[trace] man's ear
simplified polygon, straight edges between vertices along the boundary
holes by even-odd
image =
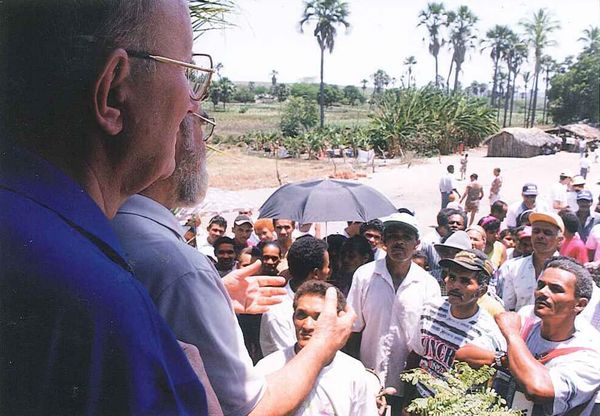
[[[586,298],[579,298],[577,302],[574,307],[574,309],[577,315],[582,312],[589,302],[590,301]]]
[[[123,126],[123,105],[125,98],[124,84],[130,73],[131,68],[128,55],[124,49],[119,48],[111,52],[106,59],[96,79],[93,90],[93,105],[95,120],[103,131],[112,136],[119,134],[122,130]]]

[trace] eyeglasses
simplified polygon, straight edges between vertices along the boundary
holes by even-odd
[[[195,116],[200,119],[201,126],[202,128],[203,134],[202,138],[204,142],[207,142],[213,134],[216,123],[214,117],[209,117],[207,113],[203,109],[200,113],[191,113]]]
[[[197,53],[192,55],[192,62],[190,63],[177,60],[141,51],[131,50],[127,49],[126,52],[133,57],[141,59],[153,60],[158,62],[181,66],[185,68],[186,72],[186,76],[190,85],[190,97],[196,101],[203,101],[207,99],[212,76],[215,71],[213,67],[213,62],[211,56],[207,54],[201,54]]]

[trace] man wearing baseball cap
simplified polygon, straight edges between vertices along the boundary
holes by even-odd
[[[488,284],[495,268],[482,251],[474,249],[459,251],[453,258],[440,260],[440,264],[444,269],[446,287],[448,295],[447,299],[439,298],[426,303],[419,322],[409,343],[411,350],[420,357],[415,357],[419,367],[436,377],[442,377],[442,374],[450,369],[456,359],[477,365],[494,363],[495,351],[505,351],[506,344],[493,318],[484,308],[480,308],[478,302],[487,292]],[[477,354],[471,354],[476,350],[463,348],[468,345],[477,347]],[[481,362],[482,357],[486,362]]]
[[[562,219],[556,213],[549,213],[533,212],[529,217],[531,224],[531,240],[533,251],[532,255],[508,262],[500,268],[498,275],[498,282],[502,287],[502,297],[506,310],[519,310],[522,306],[534,304],[534,292],[537,285],[537,279],[540,275],[547,260],[555,255],[558,255],[557,251],[563,239],[564,227]]]
[[[600,222],[600,216],[595,212],[591,211],[591,207],[594,199],[592,194],[589,190],[585,189],[577,193],[577,199],[576,199],[578,208],[576,214],[580,225],[578,231],[579,236],[584,243],[585,243],[593,227]]]
[[[537,185],[530,183],[525,183],[522,188],[522,201],[520,201],[510,205],[508,211],[506,219],[506,227],[513,228],[519,226],[518,219],[523,212],[528,210],[547,211],[546,207],[541,201],[537,201],[538,191]]]
[[[353,326],[353,333],[347,345],[347,352],[356,357],[367,367],[375,371],[385,386],[396,388],[397,395],[390,397],[388,403],[392,404],[393,414],[399,414],[403,402],[404,390],[399,375],[405,368],[405,364],[409,351],[408,336],[414,332],[426,301],[440,297],[440,288],[436,279],[410,260],[419,242],[419,228],[414,216],[407,213],[397,213],[382,219],[384,224],[383,243],[387,250],[387,257],[365,264],[356,270],[348,297],[348,302],[356,312],[357,318]]]
[[[563,169],[560,173],[558,183],[554,183],[551,188],[550,199],[550,204],[556,213],[557,212],[568,207],[567,196],[567,191],[569,191],[573,176],[574,176],[572,172],[567,169]]]
[[[249,240],[250,237],[253,231],[253,223],[251,219],[246,215],[239,215],[235,218],[232,230],[234,237],[234,247],[236,255],[245,248],[253,245]]]

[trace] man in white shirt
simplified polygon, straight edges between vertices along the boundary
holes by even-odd
[[[353,415],[362,416],[377,415],[376,400],[375,396],[367,384],[367,373],[363,365],[357,360],[338,350],[331,362],[322,369],[308,396],[293,415],[298,416],[341,415]],[[326,290],[334,286],[322,281],[310,280],[301,285],[296,292],[293,303],[293,322],[297,341],[293,345],[272,353],[257,363],[256,369],[265,376],[281,369],[305,347],[313,335],[316,322],[324,307]],[[337,306],[339,312],[343,311],[346,301],[340,291],[336,290],[338,299]]]
[[[294,293],[302,283],[311,279],[326,280],[330,273],[327,245],[325,241],[307,235],[299,238],[292,244],[288,252],[288,265],[291,278],[285,287],[287,294],[280,304],[272,306],[268,312],[264,313],[261,319],[260,336],[260,345],[264,356],[276,351],[292,346],[297,342],[292,318]]]
[[[444,175],[440,180],[439,185],[439,190],[441,194],[441,209],[446,208],[449,202],[449,196],[452,192],[456,192],[460,198],[460,193],[458,192],[456,182],[454,176],[454,165],[447,165],[447,171]]]
[[[214,253],[214,247],[213,245],[218,238],[224,236],[227,226],[227,222],[221,215],[216,215],[211,218],[207,227],[207,231],[208,233],[205,238],[197,242],[197,249],[203,254],[210,258],[216,262],[216,257]]]
[[[418,324],[425,302],[440,296],[440,288],[436,279],[410,260],[419,242],[418,225],[414,217],[405,213],[398,213],[383,219],[384,225],[383,241],[387,249],[387,257],[364,265],[355,272],[352,286],[348,296],[348,302],[357,313],[357,319],[354,324],[353,333],[345,350],[359,359],[366,367],[374,370],[386,386],[394,387],[398,394],[389,398],[393,411],[401,410],[404,392],[399,374],[404,370],[409,350],[408,342]]]
[[[537,185],[530,183],[526,183],[522,188],[522,201],[517,202],[509,206],[506,218],[506,226],[509,228],[513,228],[523,224],[518,223],[519,216],[524,212],[530,210],[541,212],[547,211],[547,209],[541,201],[537,201],[538,191]]]
[[[551,188],[550,199],[550,205],[555,212],[557,212],[568,207],[567,194],[573,177],[573,173],[566,169],[560,172],[559,178],[559,182],[553,184]]]
[[[538,319],[522,319],[518,314],[509,312],[496,315],[496,320],[502,333],[507,341],[507,364],[512,375],[523,389],[524,397],[517,392],[517,397],[524,399],[521,409],[532,409],[528,414],[561,415],[597,415],[600,409],[594,402],[600,387],[600,334],[587,324],[575,325],[575,319],[586,307],[592,295],[593,281],[586,269],[572,259],[561,257],[549,262],[539,279],[536,287],[534,313]]]
[[[537,282],[537,278],[542,272],[546,260],[556,255],[561,242],[563,238],[564,226],[562,219],[555,213],[538,213],[534,212],[530,216],[531,224],[533,255],[508,261],[498,271],[498,284],[502,286],[502,299],[507,310],[518,310],[522,307],[534,303],[534,292]]]

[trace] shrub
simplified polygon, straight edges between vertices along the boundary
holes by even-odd
[[[318,110],[315,102],[301,97],[290,97],[287,101],[284,107],[282,117],[280,124],[281,130],[284,136],[289,137],[296,137],[317,125],[318,117]]]

